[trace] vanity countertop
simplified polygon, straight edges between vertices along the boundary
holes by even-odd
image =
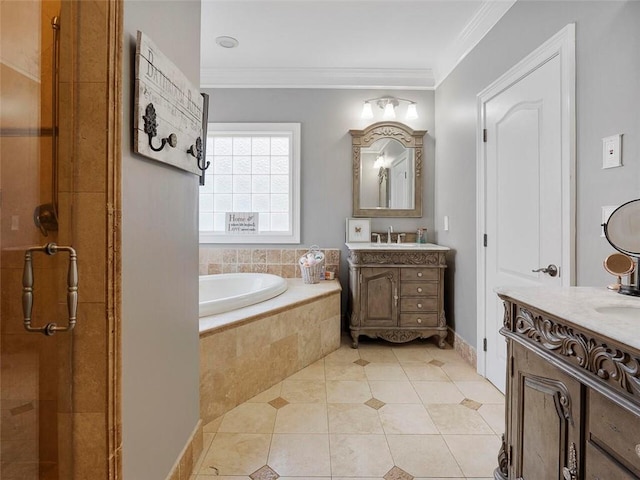
[[[356,251],[362,250],[377,251],[449,251],[451,248],[430,243],[387,243],[349,242],[345,244],[349,250]]]
[[[620,294],[616,292],[605,288],[587,287],[498,287],[495,292],[502,297],[507,297],[567,321],[577,326],[585,328],[605,336],[613,340],[640,350],[640,298]]]

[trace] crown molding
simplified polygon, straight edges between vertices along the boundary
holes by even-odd
[[[432,69],[390,69],[358,68],[270,68],[201,68],[201,88],[297,88],[376,89],[433,90],[435,85],[435,80]]]
[[[515,4],[517,0],[484,0],[479,8],[438,62],[435,73],[436,80],[435,87],[437,88],[466,56],[484,37],[495,25],[510,8]]]

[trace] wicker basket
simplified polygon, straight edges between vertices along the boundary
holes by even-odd
[[[299,261],[302,279],[305,284],[313,284],[318,283],[321,278],[324,279],[325,256],[319,249],[318,245],[312,245],[307,253],[300,258]]]

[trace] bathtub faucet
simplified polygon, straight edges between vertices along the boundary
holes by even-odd
[[[388,244],[392,243],[391,239],[391,235],[393,232],[393,227],[391,225],[388,227],[387,234],[387,242]]]

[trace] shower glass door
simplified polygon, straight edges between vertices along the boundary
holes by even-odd
[[[32,304],[31,327],[35,328],[52,323],[63,326],[68,323],[67,301],[68,285],[67,270],[69,256],[64,253],[49,255],[40,251],[33,252],[32,275],[24,275],[26,249],[51,243],[72,245],[70,207],[71,178],[69,162],[72,155],[59,134],[66,127],[57,121],[71,122],[71,116],[59,107],[71,109],[71,97],[63,80],[72,77],[59,61],[69,57],[61,54],[60,31],[64,29],[64,18],[61,14],[62,1],[29,0],[0,0],[0,359],[0,476],[3,480],[72,479],[72,332],[56,332],[50,336],[40,332],[27,332],[23,324],[24,312]],[[33,283],[32,296],[24,295],[23,285]]]

